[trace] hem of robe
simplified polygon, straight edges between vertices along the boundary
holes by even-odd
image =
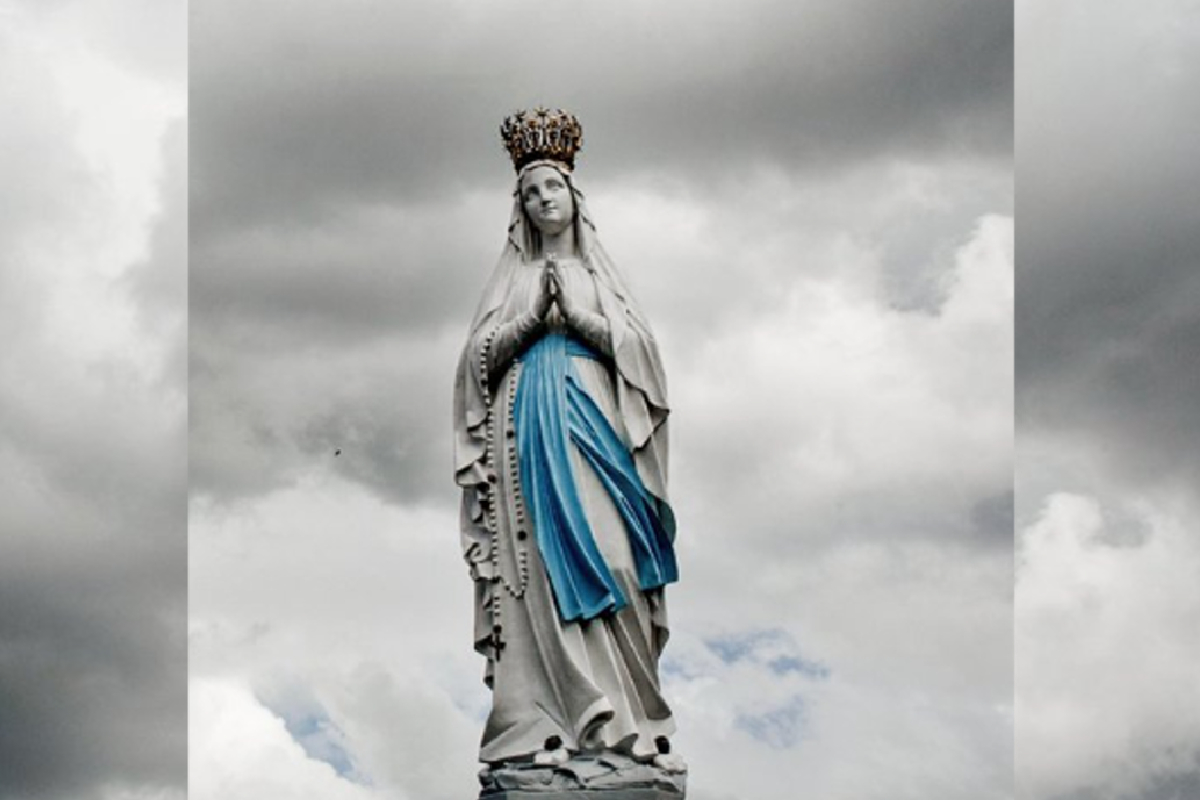
[[[665,600],[661,589],[639,590],[627,539],[618,544],[614,531],[624,532],[624,524],[607,493],[576,448],[572,450],[573,465],[588,475],[581,486],[589,519],[596,518],[604,527],[596,543],[604,550],[605,542],[621,551],[616,563],[623,591],[629,592],[630,607],[586,622],[566,622],[561,619],[536,546],[529,547],[530,588],[522,599],[511,598],[502,591],[495,597],[502,605],[507,648],[499,662],[488,662],[494,682],[513,704],[495,703],[480,748],[480,761],[489,764],[520,763],[531,759],[552,735],[560,738],[567,749],[576,752],[618,751],[644,760],[657,754],[655,738],[675,734],[675,722],[661,691],[657,662],[667,635]],[[612,421],[617,401],[611,376],[601,362],[575,357],[582,381]],[[536,689],[542,670],[555,671],[554,657],[568,658],[560,667],[569,668],[544,689]],[[498,434],[499,453],[506,456],[510,441]],[[618,692],[620,708],[609,698],[607,690]],[[501,389],[496,395],[506,399],[509,393]],[[549,635],[552,639],[540,645],[539,638]],[[617,432],[627,441],[622,425]],[[579,705],[567,700],[578,697]]]

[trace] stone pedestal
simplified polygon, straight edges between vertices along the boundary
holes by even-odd
[[[685,796],[673,791],[669,792],[658,789],[629,789],[627,790],[600,790],[528,791],[505,791],[480,796],[488,800],[678,800]]]
[[[686,772],[670,772],[650,764],[639,763],[626,756],[610,753],[598,754],[576,754],[565,763],[554,766],[539,766],[531,764],[511,764],[485,769],[480,775],[482,790],[478,800],[686,800]]]

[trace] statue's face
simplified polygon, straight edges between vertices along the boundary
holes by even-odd
[[[552,236],[560,234],[572,224],[575,212],[575,205],[571,190],[562,174],[553,167],[542,165],[528,170],[522,178],[520,188],[523,207],[529,218],[542,234]]]

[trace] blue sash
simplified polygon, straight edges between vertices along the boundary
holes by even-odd
[[[538,544],[563,621],[591,618],[624,607],[627,601],[598,549],[575,483],[569,447],[577,447],[608,493],[626,525],[640,588],[650,590],[678,580],[677,566],[672,541],[659,513],[660,502],[643,486],[632,457],[595,401],[588,395],[571,359],[577,355],[599,360],[597,353],[574,339],[557,333],[544,336],[525,352],[515,400],[514,415],[520,480]]]

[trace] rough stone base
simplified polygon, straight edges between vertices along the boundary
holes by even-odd
[[[489,793],[480,797],[486,800],[680,800],[685,796],[677,792],[658,789],[637,788],[621,790],[590,790],[536,791],[508,790],[497,793]]]
[[[565,763],[555,766],[537,766],[529,763],[496,765],[480,774],[482,789],[479,800],[684,800],[686,795],[686,773],[668,772],[650,764],[639,763],[624,755],[607,752],[592,754],[575,754]]]

